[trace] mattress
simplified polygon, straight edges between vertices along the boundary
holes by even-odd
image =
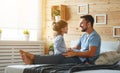
[[[23,73],[24,69],[27,68],[41,66],[39,65],[10,65],[12,66],[7,66],[5,69],[5,73]],[[88,70],[84,71],[74,72],[75,73],[120,73],[120,70],[109,70],[105,69],[101,69],[99,70]]]

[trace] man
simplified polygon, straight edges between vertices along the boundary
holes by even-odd
[[[90,15],[83,15],[85,16],[81,16],[80,27],[82,28],[82,32],[86,32],[80,39],[78,45],[75,47],[69,50],[65,53],[59,55],[47,56],[41,56],[30,54],[32,53],[25,52],[21,50],[20,51],[23,61],[27,64],[58,64],[73,63],[83,63],[83,64],[85,63],[94,64],[94,62],[99,56],[101,43],[101,39],[97,32],[94,30],[93,26],[94,22],[94,18]],[[80,52],[76,52],[72,50],[73,49],[78,49],[79,51]]]
[[[88,62],[93,64],[96,59],[98,58],[100,51],[101,42],[101,38],[100,37],[94,29],[93,26],[94,20],[92,16],[91,15],[87,15],[79,17],[81,18],[80,25],[81,29],[82,27],[82,32],[87,32],[84,34],[83,35],[80,39],[79,43],[78,44],[75,48],[75,49],[79,49],[81,51],[79,52],[70,51],[64,54],[64,56],[68,57],[72,56],[76,56],[79,57],[82,62],[83,63]]]

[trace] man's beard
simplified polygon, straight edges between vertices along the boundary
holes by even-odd
[[[81,30],[82,32],[86,32],[87,30],[87,28]]]

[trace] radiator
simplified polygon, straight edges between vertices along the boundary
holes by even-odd
[[[21,56],[20,58],[19,50],[21,49],[32,53],[35,54],[43,55],[44,53],[44,43],[41,41],[0,41],[0,73],[4,73],[4,71],[5,67],[9,65],[13,65],[24,64],[22,61]]]

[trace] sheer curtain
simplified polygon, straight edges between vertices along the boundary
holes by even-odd
[[[24,40],[24,36],[23,31],[27,29],[28,30],[30,31],[30,40],[34,41],[39,40],[36,38],[40,37],[41,33],[39,31],[41,30],[42,18],[41,20],[42,16],[41,18],[42,14],[42,0],[0,0],[0,29],[2,29],[2,34],[1,39],[4,40]]]

